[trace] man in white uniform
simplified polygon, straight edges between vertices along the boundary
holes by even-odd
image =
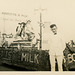
[[[64,41],[62,35],[60,35],[57,31],[57,26],[55,24],[51,24],[53,25],[50,25],[51,31],[54,33],[51,35],[50,36],[49,42],[50,46],[50,51],[49,52],[50,56],[51,70],[51,71],[55,71],[55,57],[57,59],[58,65],[58,69],[59,71],[63,71],[62,67],[63,53],[64,48],[65,50],[65,46],[66,46]]]

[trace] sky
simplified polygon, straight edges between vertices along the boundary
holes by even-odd
[[[43,35],[46,36],[44,35],[49,33],[50,35],[50,30],[49,28],[50,24],[54,23],[55,24],[58,26],[58,30],[63,34],[66,41],[66,42],[72,40],[74,40],[75,42],[75,0],[0,0],[0,31],[3,32],[11,33],[15,34],[15,30],[19,22],[25,21],[29,19],[31,19],[32,23],[32,25],[36,34],[38,35],[39,31],[39,27],[40,15],[39,16],[40,11],[36,11],[33,9],[37,9],[42,8],[47,10],[43,11],[42,12],[42,22],[43,22],[45,27],[43,29]],[[2,12],[16,13],[16,15],[18,15],[18,14],[22,16],[6,15],[3,15]],[[4,21],[3,18],[4,18],[8,19]],[[25,15],[28,17],[25,17],[21,15]],[[5,29],[4,27],[5,25]]]

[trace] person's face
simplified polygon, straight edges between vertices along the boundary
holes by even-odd
[[[6,37],[6,35],[3,35],[3,39],[7,38]]]
[[[21,24],[20,26],[22,29],[23,25],[23,24]]]
[[[52,29],[51,27],[51,30],[54,34],[57,33],[57,27],[55,25]]]
[[[30,24],[32,22],[28,21],[27,24]]]

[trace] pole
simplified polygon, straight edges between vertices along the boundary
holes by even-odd
[[[39,46],[40,44],[39,49],[42,50],[42,11],[46,10],[47,9],[43,9],[39,8],[41,9],[35,9],[35,11],[40,11],[40,43]]]
[[[42,13],[40,11],[40,50],[42,50]]]

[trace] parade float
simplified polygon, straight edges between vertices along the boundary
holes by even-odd
[[[72,40],[68,43],[66,43],[66,47],[63,53],[64,53],[64,61],[65,59],[64,65],[67,71],[68,70],[72,70],[70,71],[75,70],[75,44],[73,40]]]
[[[26,28],[25,27],[26,23],[23,22],[19,23],[19,24],[21,28],[21,30],[18,26],[16,29],[16,34],[13,41],[10,43],[9,42],[7,39],[12,39],[13,37],[13,35],[8,35],[4,33],[2,35],[3,42],[2,43],[2,47],[0,47],[0,58],[2,63],[15,66],[24,68],[28,70],[41,71],[49,71],[50,69],[49,62],[48,58],[49,60],[49,57],[48,50],[42,50],[40,47],[42,46],[39,46],[40,39],[36,39],[36,41],[34,44],[33,42],[35,38],[35,34],[32,32],[27,30],[27,33],[25,30]]]

